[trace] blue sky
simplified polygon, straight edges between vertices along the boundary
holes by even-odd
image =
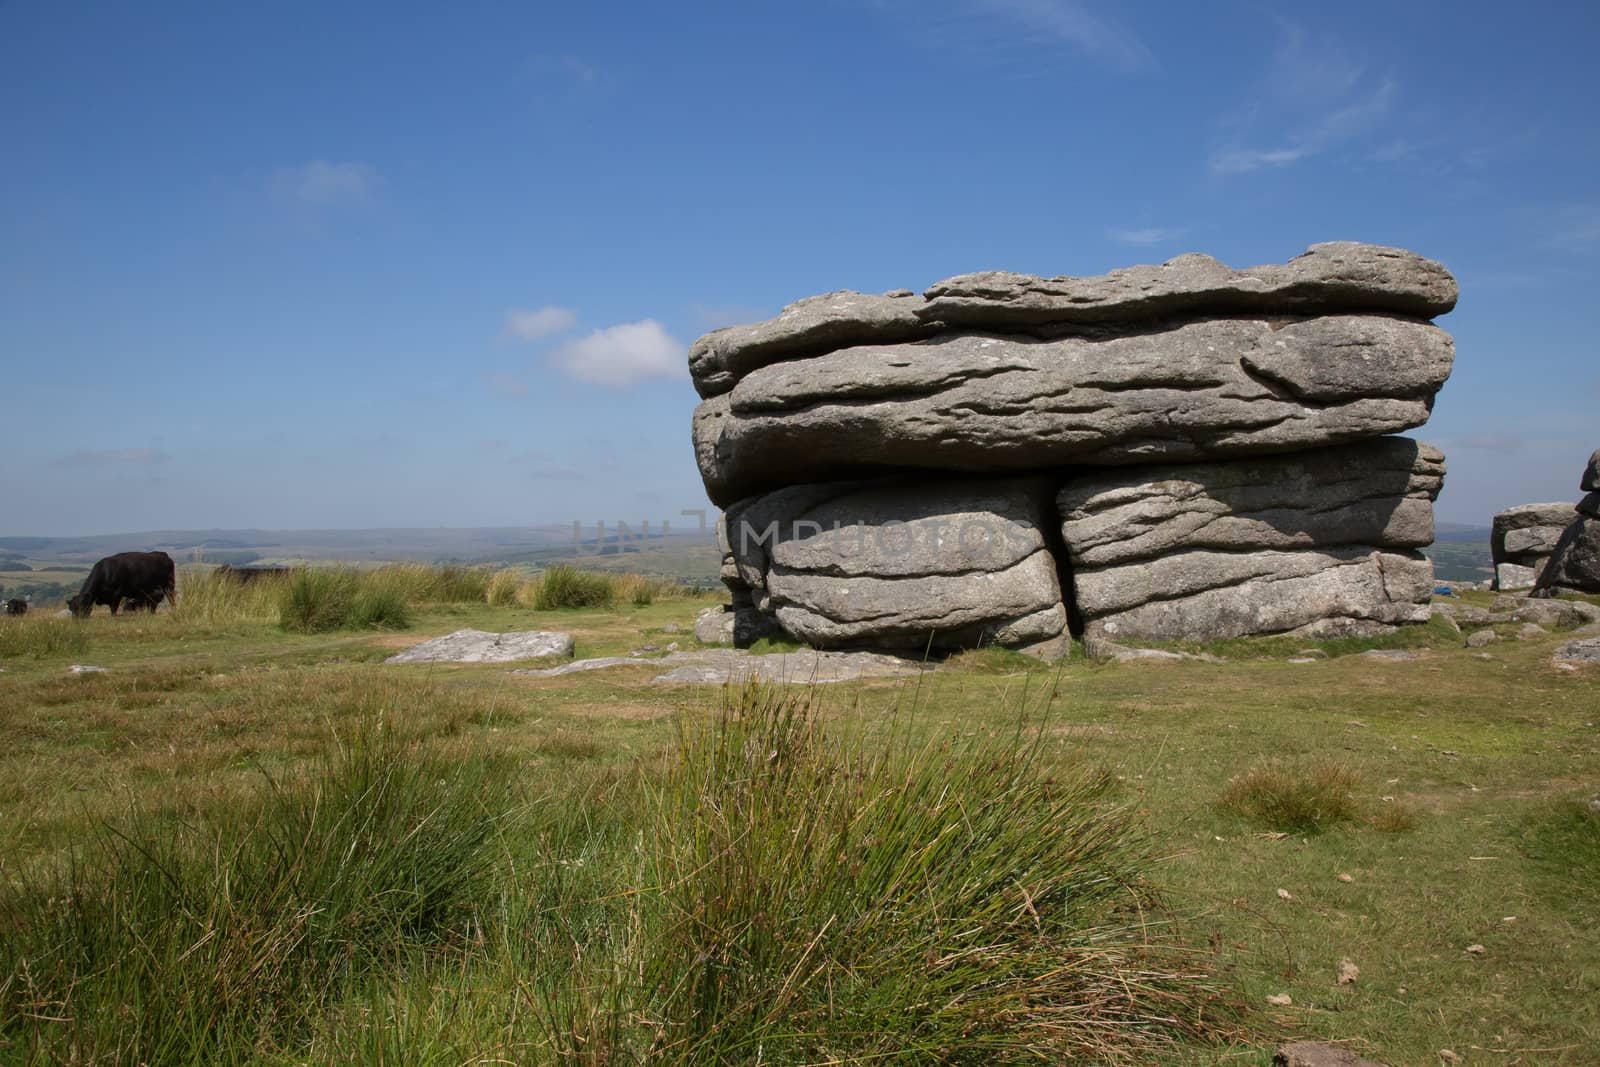
[[[1080,275],[1201,250],[1235,266],[1284,261],[1317,240],[1354,239],[1408,247],[1444,262],[1462,282],[1460,308],[1440,321],[1457,338],[1457,366],[1421,436],[1449,454],[1441,520],[1485,523],[1496,509],[1525,501],[1575,499],[1584,460],[1600,442],[1600,301],[1595,298],[1600,243],[1600,80],[1591,61],[1600,19],[1588,5],[1143,3],[1001,0],[673,4],[69,4],[0,0],[0,535],[99,533],[173,527],[469,526],[673,517],[705,503],[690,449],[686,346],[707,328],[764,317],[798,297],[845,287],[878,292],[982,268]]]

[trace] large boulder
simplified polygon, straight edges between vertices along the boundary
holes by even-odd
[[[1586,494],[1567,515],[1567,524],[1549,553],[1549,558],[1540,569],[1534,595],[1549,596],[1562,588],[1600,594],[1600,487],[1600,449],[1590,456],[1580,480],[1580,488]]]
[[[1600,449],[1597,449],[1590,457],[1580,483],[1580,489],[1586,493],[1592,493],[1600,490]]]
[[[1443,455],[1429,446],[1397,437],[1353,445],[1241,462],[1128,468],[1072,478],[1057,496],[1076,605],[1089,636],[1208,639],[1313,628],[1321,633],[1341,619],[1347,631],[1428,619],[1432,565],[1416,550],[1433,542],[1432,502],[1443,483]]]
[[[1432,566],[1416,551],[1429,543],[1444,458],[1431,448],[1386,436],[1424,423],[1454,360],[1452,339],[1427,320],[1454,307],[1457,286],[1445,268],[1401,249],[1332,242],[1282,265],[1236,270],[1197,254],[1090,278],[1047,278],[993,271],[957,276],[917,294],[837,292],[796,302],[771,321],[703,336],[690,351],[690,371],[701,396],[692,435],[707,494],[723,508],[723,579],[732,591],[734,644],[771,625],[818,647],[956,648],[992,641],[1019,647],[1062,642],[1065,633],[1192,638],[1263,632],[1356,633],[1427,618]]]
[[[784,631],[817,647],[958,648],[987,643],[1026,645],[1060,636],[1067,624],[1055,559],[1049,547],[1051,482],[1035,478],[909,481],[800,486],[744,501],[725,512],[720,533],[726,555],[724,579],[762,614],[775,618]]]

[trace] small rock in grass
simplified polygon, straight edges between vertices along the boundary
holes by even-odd
[[[1470,648],[1482,648],[1498,640],[1496,633],[1491,629],[1480,629],[1467,636],[1466,645]]]
[[[1480,944],[1474,944],[1466,947],[1465,952],[1471,955],[1483,955],[1486,951],[1484,946]]]
[[[1353,877],[1347,873],[1341,873],[1337,875],[1337,880],[1343,883],[1350,883],[1354,881]]]
[[[1293,898],[1292,894],[1287,890],[1283,888],[1278,888],[1276,892],[1279,898],[1286,901],[1294,899]]]
[[[1439,1052],[1439,1057],[1442,1062],[1452,1064],[1461,1062],[1461,1058],[1455,1051],[1448,1049],[1441,1049]]]
[[[1342,959],[1337,968],[1337,985],[1349,985],[1355,983],[1359,977],[1360,971],[1358,966],[1348,959]]]
[[[1291,1006],[1293,1002],[1291,996],[1287,994],[1276,994],[1267,996],[1266,1000],[1269,1005],[1276,1006]]]

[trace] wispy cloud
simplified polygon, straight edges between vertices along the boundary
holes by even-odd
[[[363,163],[315,160],[301,165],[281,168],[273,173],[269,180],[269,190],[280,199],[311,205],[362,202],[373,198],[383,181],[375,168]]]
[[[512,309],[506,312],[503,335],[526,341],[532,341],[569,330],[577,323],[577,314],[572,310],[554,306],[546,306],[529,310]]]
[[[124,449],[77,451],[64,456],[56,462],[58,466],[81,467],[153,466],[167,462],[170,457],[166,452],[150,448],[128,448]]]
[[[548,356],[549,363],[563,373],[577,380],[610,386],[625,386],[649,379],[659,378],[670,379],[687,377],[686,346],[671,337],[658,321],[651,319],[596,330],[584,337],[567,342],[554,349]]]
[[[1097,59],[1124,70],[1146,69],[1155,65],[1154,54],[1128,29],[1087,9],[1085,5],[1074,0],[968,0],[973,11],[1002,18],[1033,35],[1067,44]]]
[[[1111,228],[1105,232],[1111,240],[1126,244],[1142,246],[1157,245],[1175,240],[1187,233],[1187,228],[1144,227],[1140,228],[1123,229]]]
[[[1221,120],[1225,135],[1209,156],[1209,169],[1219,177],[1287,167],[1376,132],[1388,118],[1399,90],[1397,82],[1352,59],[1336,43],[1320,37],[1312,43],[1303,27],[1284,22],[1282,39],[1249,103]],[[1405,144],[1391,137],[1385,147],[1374,151],[1373,156],[1407,150]]]

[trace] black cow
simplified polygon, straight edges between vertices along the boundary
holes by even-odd
[[[95,563],[78,594],[68,600],[68,606],[75,618],[89,617],[95,605],[104,604],[116,615],[123,601],[134,601],[138,607],[152,611],[163,597],[175,604],[175,567],[173,561],[164,551],[149,552],[124,552],[104,558]]]
[[[243,567],[235,568],[227,564],[222,564],[217,569],[217,573],[226,576],[243,584],[248,584],[264,577],[280,577],[292,574],[293,568],[287,567]]]
[[[8,616],[21,616],[27,613],[28,608],[28,604],[25,600],[13,598],[5,601],[4,608],[4,613]]]

